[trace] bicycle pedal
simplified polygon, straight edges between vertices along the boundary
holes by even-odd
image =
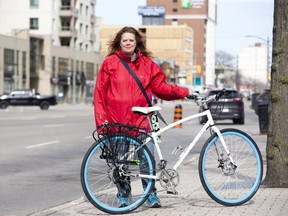
[[[176,195],[179,193],[175,190],[167,190],[167,194],[171,194]]]

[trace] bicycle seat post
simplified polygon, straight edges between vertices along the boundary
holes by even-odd
[[[149,127],[152,133],[153,130],[152,125],[152,123],[149,115],[145,115],[148,121]]]

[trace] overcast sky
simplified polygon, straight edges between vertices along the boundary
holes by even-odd
[[[257,42],[266,43],[268,37],[271,45],[272,35],[274,0],[218,0],[218,5],[215,44],[216,42],[216,52],[221,50],[236,56],[237,56],[242,49],[252,45]],[[102,17],[104,25],[141,25],[141,16],[138,15],[138,6],[146,6],[146,0],[97,0],[96,5],[96,16]],[[258,36],[258,38],[254,37],[246,37],[246,35]]]

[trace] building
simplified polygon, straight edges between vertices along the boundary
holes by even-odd
[[[22,0],[13,0],[13,4],[8,0],[1,0],[0,15],[0,86],[0,93],[10,92],[13,88],[33,88],[38,92],[42,94],[49,94],[53,93],[59,95],[64,102],[73,103],[91,100],[95,77],[99,66],[102,61],[101,55],[97,51],[98,43],[96,32],[97,21],[94,15],[96,0],[61,0],[57,1],[37,0],[24,1]]]
[[[216,0],[147,0],[147,9],[140,8],[139,14],[143,17],[142,25],[182,25],[186,24],[192,28],[194,33],[193,38],[194,38],[193,49],[193,59],[191,59],[193,66],[191,72],[193,74],[194,85],[214,85],[215,73],[215,37],[216,15]],[[187,74],[191,73],[188,70]]]
[[[253,46],[247,47],[245,48],[239,53],[238,58],[238,70],[241,77],[241,83],[250,86],[252,90],[257,91],[261,91],[267,86],[268,82],[268,68],[267,47],[263,47],[261,43],[257,43]]]
[[[167,81],[173,83],[189,84],[192,85],[192,76],[189,77],[182,73],[183,70],[187,71],[191,70],[192,65],[193,53],[193,29],[187,25],[179,25],[175,26],[171,25],[154,26],[150,25],[143,25],[141,26],[134,26],[142,35],[145,39],[147,48],[151,51],[155,57],[155,61],[161,66],[167,77]],[[123,26],[100,26],[100,51],[103,56],[107,56],[107,42],[112,39],[115,35]]]

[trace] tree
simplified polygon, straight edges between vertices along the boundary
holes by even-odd
[[[218,51],[216,52],[215,61],[215,66],[216,64],[215,73],[215,86],[218,87],[217,84],[218,84],[217,81],[219,80],[219,76],[220,74],[224,74],[226,69],[228,68],[232,68],[233,66],[233,60],[236,58],[230,54],[224,51]]]
[[[269,120],[267,139],[267,168],[266,177],[263,183],[269,187],[288,187],[288,108],[288,60],[288,36],[287,38],[288,30],[288,4],[286,0],[274,0],[274,12],[273,35],[273,49],[271,73],[271,93],[269,106],[268,110]]]
[[[215,64],[218,65],[223,66],[223,65],[231,67],[233,66],[233,60],[236,58],[230,54],[224,51],[217,51],[216,54]]]

